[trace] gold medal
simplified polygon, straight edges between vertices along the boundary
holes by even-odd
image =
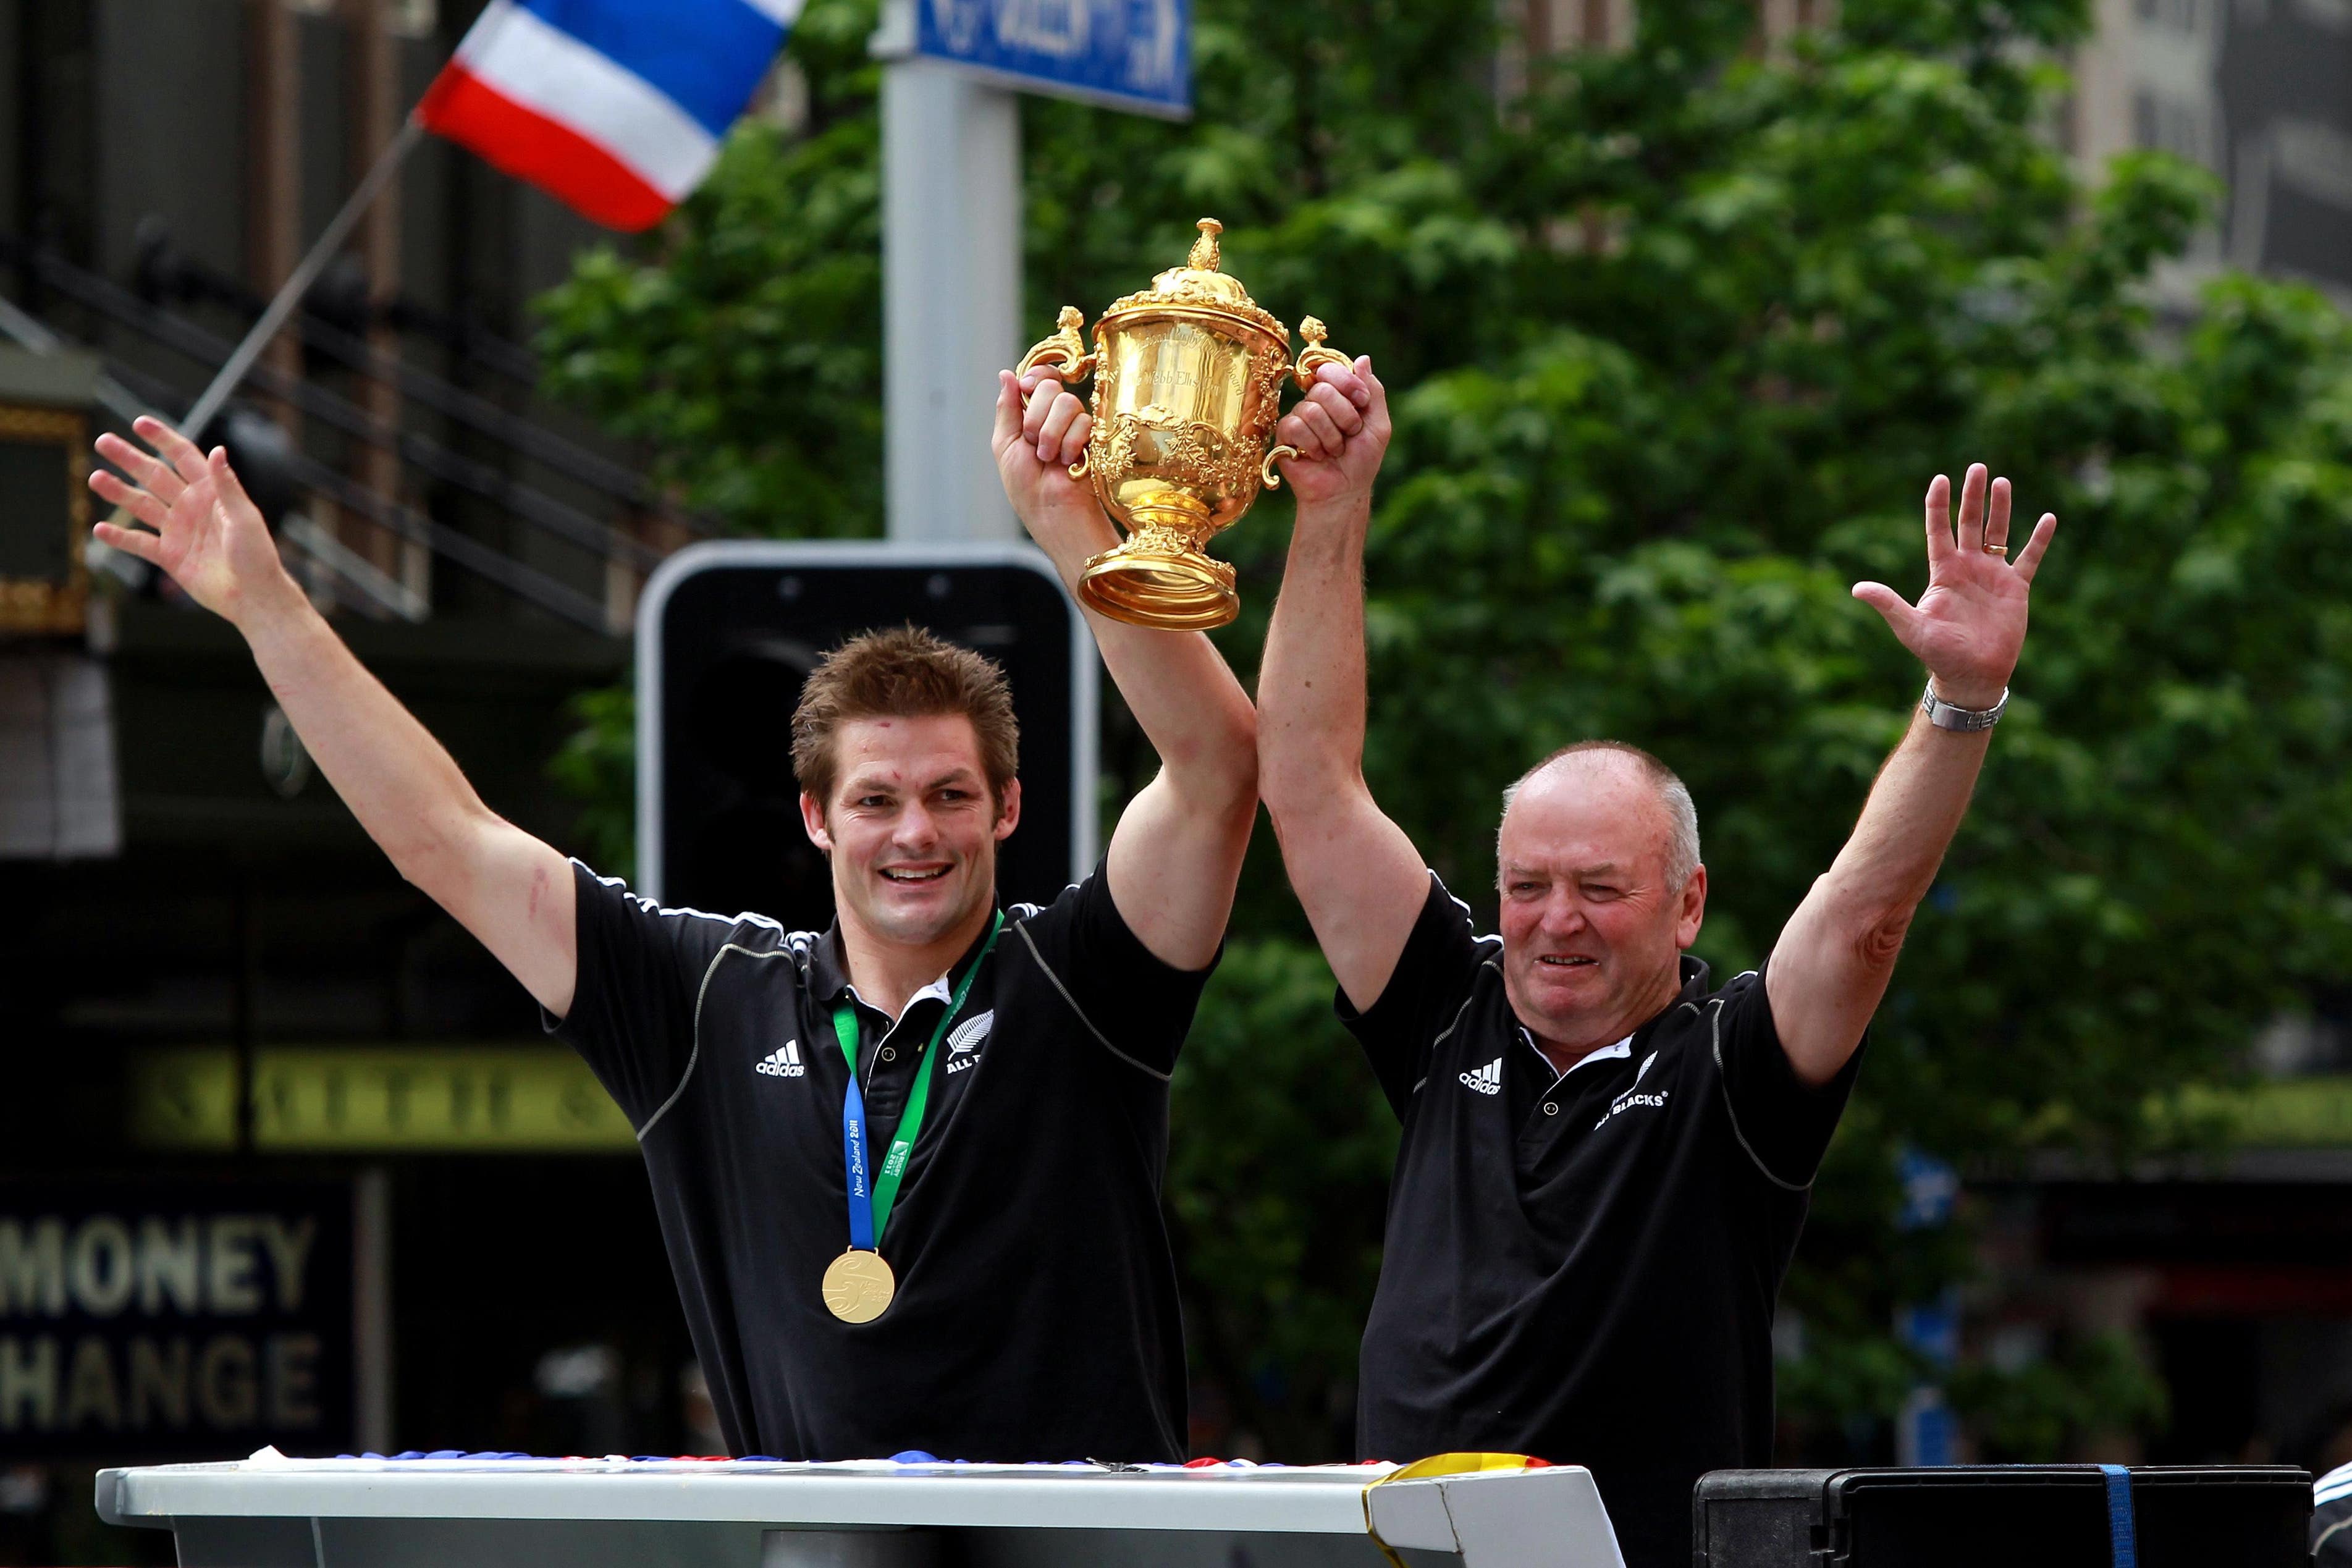
[[[853,1248],[837,1257],[825,1269],[821,1289],[827,1308],[839,1319],[851,1324],[863,1324],[877,1319],[887,1309],[895,1294],[895,1278],[887,1263],[876,1251]]]

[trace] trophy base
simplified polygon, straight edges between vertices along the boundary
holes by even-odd
[[[1077,595],[1087,605],[1113,619],[1135,625],[1167,630],[1208,630],[1231,623],[1239,613],[1234,567],[1205,555],[1185,537],[1164,529],[1140,530],[1124,542],[1087,561],[1079,583]]]

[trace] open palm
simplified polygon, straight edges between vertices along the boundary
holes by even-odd
[[[1942,700],[1963,708],[1988,709],[1999,700],[2020,656],[2027,627],[2030,585],[2056,530],[2055,515],[2044,513],[2013,563],[2006,558],[2011,504],[2010,483],[2005,478],[1987,482],[1987,469],[1972,464],[1965,479],[1957,529],[1949,517],[1949,479],[1939,474],[1930,485],[1925,504],[1929,584],[1915,606],[1882,583],[1855,584],[1853,594],[1879,612],[1901,643],[1927,666]]]
[[[93,531],[100,542],[161,568],[198,604],[234,622],[258,599],[292,589],[266,522],[232,470],[224,449],[216,447],[209,457],[163,421],[145,416],[134,422],[134,432],[153,448],[152,454],[110,433],[98,438],[97,452],[131,479],[103,469],[93,470],[89,480],[91,489],[145,525],[152,532],[101,521]]]

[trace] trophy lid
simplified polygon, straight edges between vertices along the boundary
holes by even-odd
[[[1158,273],[1150,289],[1121,298],[1105,311],[1105,320],[1132,310],[1182,305],[1235,317],[1270,331],[1286,348],[1290,332],[1281,321],[1255,304],[1239,279],[1221,270],[1220,222],[1213,217],[1198,220],[1199,237],[1192,244],[1184,265]]]

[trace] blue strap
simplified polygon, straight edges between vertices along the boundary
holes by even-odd
[[[2112,1568],[2137,1568],[2135,1516],[2128,1468],[2120,1465],[2105,1464],[2098,1466],[2105,1479]]]
[[[876,1249],[876,1234],[872,1217],[866,1117],[853,1062],[844,1106],[844,1137],[846,1176],[848,1224],[851,1248],[871,1252]]]

